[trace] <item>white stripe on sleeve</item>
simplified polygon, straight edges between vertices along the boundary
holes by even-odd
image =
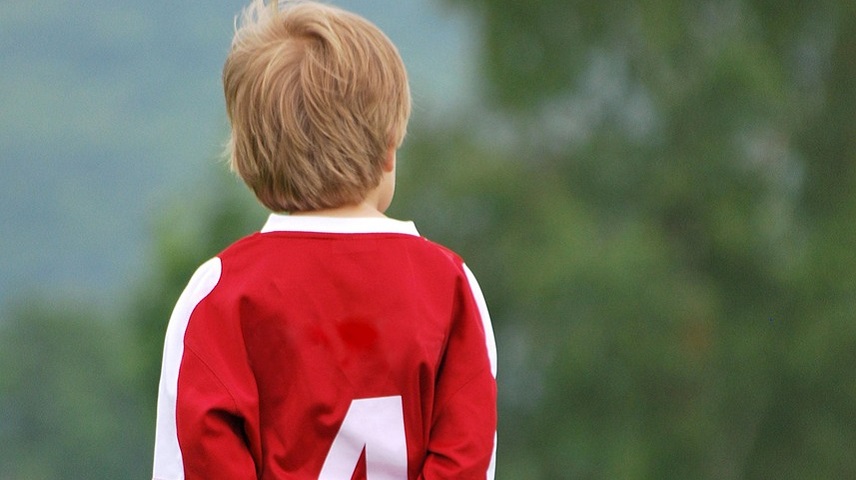
[[[464,264],[463,266],[474,298],[477,304],[481,319],[484,327],[487,350],[490,362],[492,376],[496,377],[497,369],[497,355],[495,338],[490,318],[485,300],[483,294],[475,277],[471,270]]]
[[[497,354],[494,334],[485,299],[478,283],[472,271],[464,264],[463,266],[475,301],[477,305],[483,324],[485,333],[485,338],[492,376],[496,377],[497,369]],[[493,451],[488,470],[486,473],[486,480],[492,480],[495,478],[495,469],[497,449],[497,438],[495,433]]]
[[[157,480],[181,480],[185,478],[181,451],[178,443],[176,419],[176,404],[179,370],[184,351],[184,337],[191,314],[198,304],[214,289],[221,276],[222,266],[220,259],[215,257],[201,265],[193,275],[184,291],[179,298],[170,318],[166,333],[157,407],[157,418],[153,473],[153,478]]]

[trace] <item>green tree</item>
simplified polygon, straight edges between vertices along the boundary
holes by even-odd
[[[508,478],[843,478],[855,475],[856,463],[846,452],[856,446],[856,421],[849,407],[856,380],[847,368],[856,337],[849,314],[853,306],[853,192],[856,43],[853,2],[673,1],[624,2],[456,0],[479,17],[487,108],[464,125],[484,125],[455,135],[467,146],[434,148],[440,159],[436,181],[450,184],[432,203],[461,208],[470,218],[462,222],[463,253],[487,266],[484,290],[493,309],[500,344],[502,403],[500,477]]]
[[[0,326],[0,409],[3,413],[0,424],[0,478],[7,480],[99,479],[142,478],[139,473],[150,470],[142,456],[136,455],[142,444],[137,393],[133,387],[133,371],[126,362],[130,339],[114,323],[105,322],[103,312],[95,312],[75,301],[61,301],[32,297],[10,309]]]

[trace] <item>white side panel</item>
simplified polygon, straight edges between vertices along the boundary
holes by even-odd
[[[483,294],[477,281],[471,270],[465,265],[463,265],[473,296],[477,304],[481,319],[483,323],[485,333],[487,350],[490,362],[492,376],[496,377],[497,371],[497,352],[494,333],[488,310]]]
[[[153,474],[154,480],[181,480],[185,479],[181,450],[178,442],[176,420],[176,404],[179,370],[184,351],[184,337],[191,314],[198,304],[212,291],[219,281],[221,275],[222,267],[220,259],[215,257],[200,266],[179,298],[170,318],[165,341],[157,408],[157,418]]]
[[[486,344],[491,368],[491,372],[495,379],[497,372],[497,354],[495,338],[485,299],[478,283],[472,271],[464,264],[463,266],[474,298],[477,304],[481,318],[484,327]],[[486,478],[488,480],[493,480],[495,477],[495,470],[497,446],[497,438],[495,433],[493,452]]]

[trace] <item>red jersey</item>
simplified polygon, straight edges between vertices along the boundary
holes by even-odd
[[[331,479],[403,480],[408,479],[493,479],[496,433],[496,351],[491,325],[481,292],[471,272],[454,253],[419,236],[413,224],[384,218],[339,218],[271,215],[262,231],[237,242],[198,268],[176,305],[167,328],[159,393],[153,478],[158,480]]]

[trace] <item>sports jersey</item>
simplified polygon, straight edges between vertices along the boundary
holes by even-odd
[[[493,479],[496,444],[496,349],[490,321],[482,293],[471,271],[454,252],[420,237],[413,223],[383,218],[344,218],[273,215],[259,232],[238,241],[197,269],[177,303],[167,327],[159,392],[153,479],[159,480],[328,479],[402,480],[407,479]]]

